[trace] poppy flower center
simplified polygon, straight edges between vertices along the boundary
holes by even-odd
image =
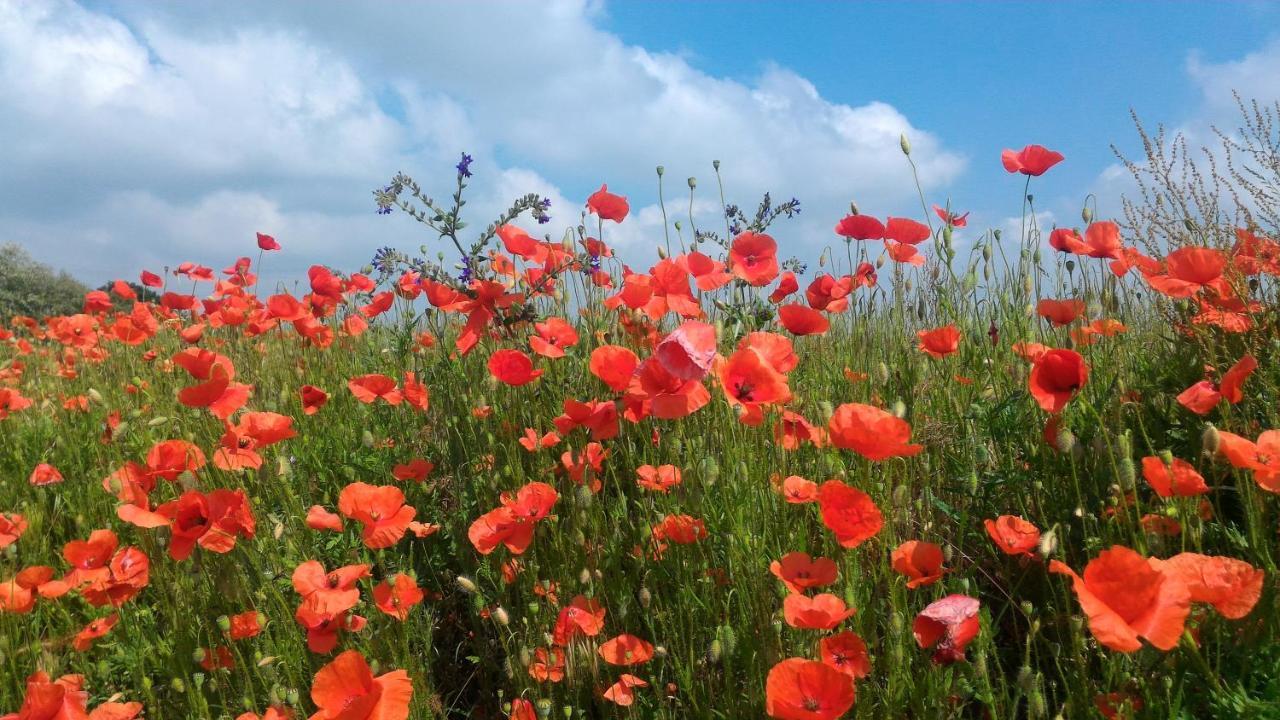
[[[807,711],[814,712],[818,711],[821,707],[821,705],[817,699],[806,697],[804,700],[804,707]]]
[[[748,381],[744,379],[734,381],[733,385],[735,397],[740,400],[751,402],[754,386]]]

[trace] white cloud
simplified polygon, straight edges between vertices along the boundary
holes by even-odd
[[[857,107],[828,100],[804,77],[770,64],[750,83],[708,75],[679,56],[629,45],[596,25],[607,10],[597,2],[352,6],[341,4],[124,4],[112,15],[69,2],[28,3],[0,0],[0,132],[9,140],[0,147],[0,225],[6,237],[31,245],[39,257],[92,280],[133,275],[138,268],[191,259],[221,266],[251,249],[254,230],[273,232],[288,251],[271,262],[283,272],[317,262],[357,268],[383,243],[415,248],[427,236],[407,218],[374,216],[369,190],[403,169],[441,197],[448,195],[455,153],[465,149],[477,158],[470,219],[481,227],[514,196],[537,191],[552,198],[554,222],[540,229],[557,234],[576,221],[584,190],[603,182],[632,198],[633,218],[606,233],[642,265],[663,235],[653,167],[665,165],[669,217],[687,216],[686,176],[700,178],[694,218],[701,227],[722,226],[710,160],[722,160],[728,200],[752,207],[765,190],[804,201],[800,219],[778,229],[785,251],[808,256],[825,244],[850,199],[874,214],[916,211],[915,190],[897,140],[908,133],[926,190],[942,189],[962,172],[966,161],[890,105],[871,100]]]

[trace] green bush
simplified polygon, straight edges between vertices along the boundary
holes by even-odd
[[[35,261],[23,247],[14,243],[0,244],[0,317],[11,317],[15,315],[24,315],[40,318],[45,316],[74,313],[81,309],[87,287],[65,272],[57,272],[48,266]]]

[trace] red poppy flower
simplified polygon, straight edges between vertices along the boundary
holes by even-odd
[[[1220,451],[1235,468],[1252,470],[1255,482],[1264,490],[1274,493],[1280,493],[1280,430],[1269,430],[1260,434],[1256,443],[1229,432],[1219,431]]]
[[[1084,313],[1086,308],[1084,301],[1077,299],[1042,299],[1037,305],[1037,314],[1051,321],[1054,325],[1065,326],[1080,318]]]
[[[1019,173],[1030,176],[1039,176],[1064,159],[1062,154],[1039,145],[1032,144],[1025,147],[1020,151],[1004,150],[1001,157],[1002,164],[1009,173]]]
[[[819,644],[819,655],[823,663],[834,668],[856,680],[865,677],[870,673],[871,665],[866,646],[862,638],[854,632],[847,630],[822,639]]]
[[[941,358],[957,352],[961,334],[954,325],[950,324],[939,328],[919,331],[917,335],[920,341],[918,349],[934,358]]]
[[[767,285],[780,273],[777,258],[777,244],[772,237],[766,234],[747,231],[738,235],[733,239],[729,254],[730,269],[735,276],[757,287]]]
[[[634,635],[624,633],[617,636],[600,645],[597,652],[604,661],[612,665],[627,666],[642,664],[652,659],[654,652],[654,645]]]
[[[108,634],[117,623],[119,619],[118,613],[112,613],[111,615],[93,620],[74,636],[72,646],[78,652],[83,652],[89,649],[96,640]]]
[[[531,359],[521,351],[510,349],[502,349],[493,353],[488,362],[488,368],[491,375],[503,383],[514,386],[521,386],[529,383],[536,379],[542,374],[542,370],[535,370]]]
[[[1219,283],[1227,263],[1226,256],[1220,251],[1212,248],[1192,247],[1183,247],[1172,252],[1165,258],[1166,274],[1148,274],[1146,278],[1154,290],[1173,298],[1186,298],[1198,294],[1203,288]]]
[[[666,464],[656,467],[646,464],[637,468],[637,483],[640,487],[662,493],[668,492],[670,488],[680,484],[682,480],[682,475],[680,469],[674,465]]]
[[[595,349],[590,355],[589,368],[590,372],[615,391],[621,392],[627,389],[640,363],[635,353],[624,347],[613,345],[606,345]]]
[[[558,317],[552,317],[543,322],[535,323],[535,329],[537,334],[530,338],[531,349],[536,353],[545,357],[558,358],[565,356],[564,349],[578,343],[579,337],[575,329],[563,319]]]
[[[258,232],[256,234],[257,244],[260,249],[264,251],[276,251],[281,249],[280,244],[271,236]]]
[[[413,692],[412,682],[405,670],[397,670],[375,677],[364,657],[357,650],[349,650],[342,653],[316,673],[309,696],[319,710],[312,718],[324,720],[406,720],[409,715],[409,707]]]
[[[46,566],[33,566],[24,569],[12,578],[0,584],[0,612],[8,612],[18,614],[25,614],[33,611],[38,596],[46,596],[50,594],[43,588],[50,587],[62,587],[54,584],[54,569]]]
[[[913,624],[913,634],[920,648],[934,648],[933,661],[939,664],[946,664],[963,660],[966,647],[977,635],[980,629],[979,600],[965,595],[953,594],[928,605],[916,618]]]
[[[292,586],[302,598],[303,604],[318,614],[333,616],[354,608],[359,601],[360,591],[355,585],[360,579],[367,578],[370,574],[368,565],[351,565],[338,568],[328,573],[319,561],[311,560],[298,564],[292,575]]]
[[[806,552],[791,552],[770,564],[770,572],[782,582],[791,593],[802,593],[810,589],[825,586],[835,582],[838,576],[838,567],[832,559],[820,557],[814,559]]]
[[[700,409],[710,401],[710,394],[702,383],[695,379],[685,380],[677,377],[666,370],[655,355],[641,363],[624,399],[628,409],[628,419],[637,422],[650,414],[660,419],[676,419],[685,417]]]
[[[401,621],[406,620],[411,609],[422,601],[425,595],[412,578],[405,574],[399,573],[374,587],[373,595],[376,606],[384,613]]]
[[[531,262],[541,264],[547,259],[547,249],[539,242],[522,229],[514,225],[504,224],[497,229],[496,233],[503,243],[506,250]]]
[[[878,508],[867,494],[855,488],[849,487],[839,480],[831,479],[820,485],[818,500],[822,521],[836,536],[837,540],[842,547],[851,548],[856,547],[877,534],[883,525],[883,516]]]
[[[1033,555],[1040,542],[1041,534],[1038,528],[1033,524],[1019,517],[1010,515],[1002,515],[993,520],[989,519],[984,521],[984,526],[988,535],[1001,551],[1009,555]]]
[[[261,632],[266,622],[266,617],[254,609],[243,612],[228,617],[228,635],[233,640],[249,639],[258,636]]]
[[[834,720],[842,716],[853,706],[855,699],[854,681],[847,675],[825,663],[801,658],[790,658],[777,663],[770,671],[766,680],[766,713],[772,718],[783,720]]]
[[[789,304],[778,307],[778,317],[781,324],[790,332],[798,336],[815,335],[821,335],[826,333],[830,326],[829,320],[820,312],[800,304]]]
[[[535,650],[533,660],[529,665],[528,672],[533,679],[539,682],[546,682],[557,683],[563,680],[565,673],[565,654],[563,649],[556,647],[549,648],[540,647]]]
[[[309,508],[305,521],[307,527],[313,530],[327,530],[337,532],[341,532],[343,528],[343,522],[341,516],[328,510],[320,505],[314,505]]]
[[[28,527],[28,523],[23,515],[16,513],[0,513],[0,551],[15,543],[26,531]]]
[[[630,210],[626,197],[607,192],[607,184],[602,184],[601,188],[590,196],[587,201],[587,206],[590,212],[597,215],[603,220],[611,220],[620,223],[624,220]]]
[[[248,498],[243,490],[217,489],[206,494],[195,490],[186,491],[178,499],[158,506],[154,512],[169,519],[172,535],[169,545],[169,556],[175,560],[184,560],[189,557],[196,544],[209,551],[222,554],[230,552],[235,546],[237,537],[253,538],[255,534],[255,521],[250,510]]]
[[[732,407],[741,410],[740,420],[749,425],[757,425],[763,419],[762,406],[782,404],[790,400],[791,395],[786,376],[781,373],[754,347],[743,347],[726,359],[722,358],[716,365],[717,377],[726,398]]]
[[[1264,571],[1256,568],[1243,561],[1227,557],[1206,556],[1194,553],[1181,553],[1163,561],[1153,560],[1153,564],[1164,573],[1185,585],[1188,590],[1191,602],[1211,604],[1220,614],[1229,619],[1240,619],[1249,614],[1260,598],[1265,576]]]
[[[423,482],[429,477],[435,466],[431,462],[421,458],[414,458],[409,463],[398,464],[393,467],[392,474],[395,479],[403,482],[411,480],[417,482]]]
[[[798,281],[794,272],[790,271],[786,271],[782,273],[778,286],[771,293],[768,300],[773,303],[777,303],[786,297],[796,292],[799,288]]]
[[[931,231],[927,225],[910,219],[904,218],[888,217],[885,225],[884,238],[904,245],[916,245],[927,240],[931,237]]]
[[[361,482],[355,482],[346,486],[339,495],[338,508],[343,515],[363,524],[362,538],[366,546],[372,549],[379,549],[393,546],[401,540],[416,515],[416,508],[405,504],[405,496],[399,488],[392,486],[374,486]]]
[[[1101,644],[1113,650],[1128,653],[1142,648],[1139,638],[1144,638],[1160,650],[1169,650],[1177,644],[1182,634],[1190,603],[1190,595],[1185,584],[1171,574],[1164,573],[1152,562],[1130,549],[1114,545],[1087,564],[1082,578],[1060,561],[1050,561],[1049,571],[1071,576],[1074,591],[1089,621],[1089,628]]]
[[[683,323],[659,342],[655,349],[654,356],[667,372],[678,378],[686,380],[697,380],[705,376],[712,366],[716,353],[716,334],[714,326],[700,321],[689,320]]]
[[[1244,397],[1242,387],[1244,383],[1258,366],[1256,359],[1250,354],[1246,354],[1229,369],[1222,377],[1220,389],[1223,398],[1233,404],[1241,402]]]
[[[627,707],[633,704],[635,695],[634,688],[641,687],[648,687],[648,683],[639,677],[623,673],[618,680],[603,693],[604,698],[621,707]]]
[[[1119,259],[1122,250],[1122,246],[1118,224],[1111,221],[1099,221],[1090,224],[1086,230],[1085,239],[1086,248],[1084,253],[1090,257],[1102,259]]]
[[[524,448],[530,452],[535,452],[540,449],[545,449],[553,447],[561,441],[561,436],[554,431],[547,432],[540,437],[534,428],[525,428],[525,434],[517,440]]]
[[[1189,410],[1200,415],[1208,414],[1222,401],[1222,395],[1211,381],[1205,380],[1192,385],[1177,396],[1177,401]]]
[[[45,486],[63,482],[64,479],[61,473],[52,465],[45,463],[39,463],[33,470],[29,477],[29,483],[34,486]]]
[[[903,543],[891,553],[891,563],[894,570],[908,578],[907,586],[909,589],[932,584],[941,579],[944,572],[942,566],[944,559],[942,548],[933,543],[912,540]]]
[[[879,240],[885,238],[885,227],[881,222],[872,216],[858,214],[846,216],[835,226],[835,233],[844,237],[856,240]]]
[[[1160,457],[1154,456],[1143,457],[1142,464],[1143,476],[1160,497],[1187,497],[1199,495],[1210,491],[1204,479],[1190,463],[1174,457],[1169,465]]]
[[[817,484],[800,476],[788,476],[782,482],[782,492],[787,502],[794,504],[801,504],[817,502],[819,495],[819,490]]]
[[[394,406],[399,405],[402,400],[402,395],[394,379],[383,374],[369,374],[353,378],[348,381],[348,388],[355,398],[362,403],[369,404],[381,399],[388,404]]]
[[[569,604],[560,610],[553,631],[553,642],[560,646],[567,645],[572,638],[578,635],[589,637],[595,637],[603,630],[606,611],[597,600],[578,595],[573,598]]]
[[[514,554],[522,554],[531,542],[536,524],[547,516],[558,499],[558,494],[552,486],[539,482],[531,482],[522,487],[513,498],[508,493],[502,496],[502,506],[482,516],[472,523],[467,536],[479,553],[487,555],[501,544]]]
[[[301,400],[304,414],[309,415],[314,415],[327,403],[329,398],[328,394],[319,388],[311,385],[305,385],[300,388],[299,393]]]
[[[967,226],[967,218],[970,213],[957,214],[934,204],[933,209],[936,215],[945,223],[953,227],[958,228]]]
[[[1035,358],[1029,378],[1030,393],[1042,409],[1053,414],[1059,413],[1075,395],[1087,382],[1089,369],[1082,356],[1072,350],[1060,349],[1051,349]]]
[[[178,401],[187,407],[205,407],[218,419],[225,420],[237,410],[244,406],[253,390],[252,386],[233,382],[236,370],[228,358],[205,350],[190,348],[174,355],[172,359],[175,364],[183,368],[196,379],[204,382],[185,388],[178,393]]]
[[[881,461],[894,457],[911,457],[923,451],[922,445],[909,443],[911,428],[905,420],[872,406],[848,402],[837,407],[828,423],[829,438],[834,446],[854,451],[873,461]]]
[[[0,387],[0,420],[4,420],[8,418],[11,413],[17,412],[29,408],[32,404],[31,400],[22,396],[16,389]]]

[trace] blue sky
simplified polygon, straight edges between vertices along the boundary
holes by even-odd
[[[713,223],[718,206],[710,189],[710,160],[722,159],[731,202],[749,204],[765,190],[803,200],[805,213],[777,231],[784,249],[811,260],[832,237],[830,229],[851,199],[873,215],[920,213],[918,199],[896,144],[899,131],[911,137],[928,200],[973,210],[977,229],[1003,226],[1020,211],[1021,180],[1000,168],[1000,149],[1038,142],[1063,152],[1068,160],[1032,185],[1045,224],[1075,224],[1084,195],[1097,191],[1103,212],[1114,212],[1125,185],[1109,146],[1138,149],[1128,109],[1206,142],[1211,124],[1231,123],[1230,87],[1269,101],[1280,96],[1280,5],[1265,3],[671,3],[571,0],[542,3],[303,3],[0,0],[0,166],[0,241],[17,240],[44,260],[93,282],[192,260],[222,267],[251,250],[253,231],[271,232],[287,247],[268,270],[269,281],[300,277],[313,262],[354,270],[383,243],[411,250],[425,238],[407,218],[373,216],[368,190],[404,169],[444,196],[458,151],[477,156],[471,208],[481,225],[510,198],[533,190],[555,198],[555,233],[575,220],[583,199],[603,181],[632,199],[633,217],[610,233],[629,261],[645,267],[662,232],[652,167],[667,166],[669,203],[686,203],[684,177],[701,178],[695,220]]]

